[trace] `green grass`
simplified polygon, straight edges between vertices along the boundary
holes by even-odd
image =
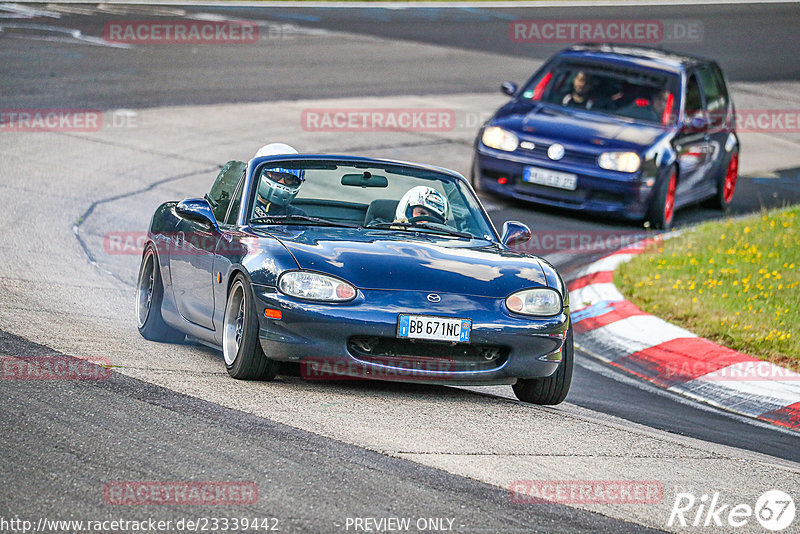
[[[615,283],[626,297],[640,308],[718,343],[761,359],[796,366],[800,359],[800,238],[800,206],[766,212],[744,219],[709,222],[672,239],[663,241],[619,268],[614,277]]]

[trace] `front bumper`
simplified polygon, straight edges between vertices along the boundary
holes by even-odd
[[[447,384],[512,384],[518,379],[550,376],[558,367],[569,321],[568,308],[552,318],[525,318],[513,315],[506,310],[503,299],[440,293],[442,301],[434,305],[427,301],[427,292],[379,290],[359,290],[357,298],[348,303],[332,304],[305,302],[285,296],[269,286],[253,285],[260,322],[260,341],[265,354],[273,360],[299,362],[304,376],[321,370],[335,375],[408,382]],[[470,344],[456,344],[401,340],[396,337],[399,313],[465,318],[473,320]],[[269,319],[263,315],[266,308],[281,310],[281,320]],[[374,344],[374,353],[364,349]]]
[[[645,217],[654,189],[643,185],[645,171],[628,174],[601,169],[592,162],[578,163],[535,158],[526,154],[501,152],[479,145],[476,151],[473,172],[482,189],[498,195],[576,211],[610,214],[633,220],[639,220]],[[522,178],[525,166],[533,166],[577,175],[577,188],[573,191],[523,182]]]

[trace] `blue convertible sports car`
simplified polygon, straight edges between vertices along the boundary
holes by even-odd
[[[347,156],[283,154],[269,155],[225,165],[205,198],[162,203],[153,216],[139,273],[137,296],[137,325],[145,339],[177,342],[187,335],[221,348],[229,375],[242,379],[272,379],[282,362],[323,363],[332,375],[443,384],[512,384],[518,398],[529,403],[558,404],[566,397],[572,378],[573,348],[567,289],[557,272],[548,262],[510,247],[530,239],[530,230],[519,222],[506,222],[500,237],[466,179],[454,171],[407,163]]]
[[[636,220],[647,220],[654,228],[671,228],[676,208],[709,199],[717,208],[725,209],[731,202],[737,181],[739,144],[734,127],[734,108],[723,73],[715,62],[642,47],[611,45],[576,45],[551,58],[521,89],[508,81],[501,87],[514,99],[499,109],[481,129],[476,140],[472,177],[474,187],[496,194],[568,209],[613,214]]]

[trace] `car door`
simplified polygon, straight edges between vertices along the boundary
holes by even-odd
[[[204,196],[209,203],[216,219],[215,224],[184,218],[179,221],[170,251],[170,258],[173,289],[177,308],[183,317],[190,322],[210,329],[214,328],[213,320],[214,308],[214,260],[219,242],[223,235],[217,221],[224,220],[241,173],[242,162],[229,162],[220,172],[210,192]]]
[[[242,256],[247,252],[247,244],[243,241],[248,238],[241,231],[241,227],[238,223],[238,218],[242,201],[245,177],[245,169],[243,168],[231,203],[224,221],[220,223],[221,237],[218,241],[213,262],[213,281],[214,303],[213,321],[214,327],[217,332],[217,340],[221,343],[222,325],[227,297],[227,276],[233,263],[240,263]]]
[[[697,74],[704,100],[708,111],[709,123],[708,128],[709,160],[703,178],[698,183],[698,189],[707,193],[711,193],[716,190],[717,178],[726,162],[724,157],[725,151],[724,147],[731,129],[732,118],[729,114],[729,104],[730,100],[722,73],[718,66],[710,63],[697,68]]]
[[[676,203],[682,204],[695,198],[702,186],[704,177],[708,170],[709,163],[714,161],[710,141],[708,123],[708,113],[697,74],[694,70],[688,73],[687,78],[680,129],[675,141],[675,149],[677,154],[680,177],[677,193]]]

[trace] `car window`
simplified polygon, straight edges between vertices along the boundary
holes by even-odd
[[[238,215],[240,210],[241,203],[243,192],[243,185],[245,174],[243,169],[235,191],[234,196],[229,208],[225,223],[231,225],[236,224]]]
[[[205,197],[209,203],[215,216],[218,221],[224,221],[227,212],[237,184],[245,167],[245,163],[240,161],[230,161],[222,168],[209,192]]]
[[[686,116],[690,118],[692,117],[704,109],[700,87],[696,75],[692,72],[687,83],[686,101],[685,106]]]
[[[255,171],[259,177],[249,200],[250,221],[257,221],[272,216],[298,215],[361,226],[407,221],[410,216],[397,217],[396,212],[399,203],[412,189],[433,192],[434,198],[445,199],[446,216],[441,224],[452,230],[468,233],[476,237],[493,239],[495,234],[477,199],[463,180],[434,170],[410,168],[391,164],[376,166],[361,163],[333,162],[282,162],[276,166],[264,165]],[[267,175],[299,176],[302,180],[298,187],[282,183],[276,190],[283,191],[285,186],[292,190],[288,197],[271,191]],[[409,202],[409,211],[413,211]]]
[[[676,75],[652,70],[594,62],[586,62],[570,60],[559,63],[534,78],[522,91],[522,98],[540,101],[565,108],[579,109],[631,119],[668,125],[674,123],[675,115],[673,107],[680,80]]]
[[[705,99],[712,126],[718,126],[724,123],[727,115],[728,101],[728,97],[724,82],[721,78],[721,73],[717,70],[708,66],[698,69],[698,75]]]

